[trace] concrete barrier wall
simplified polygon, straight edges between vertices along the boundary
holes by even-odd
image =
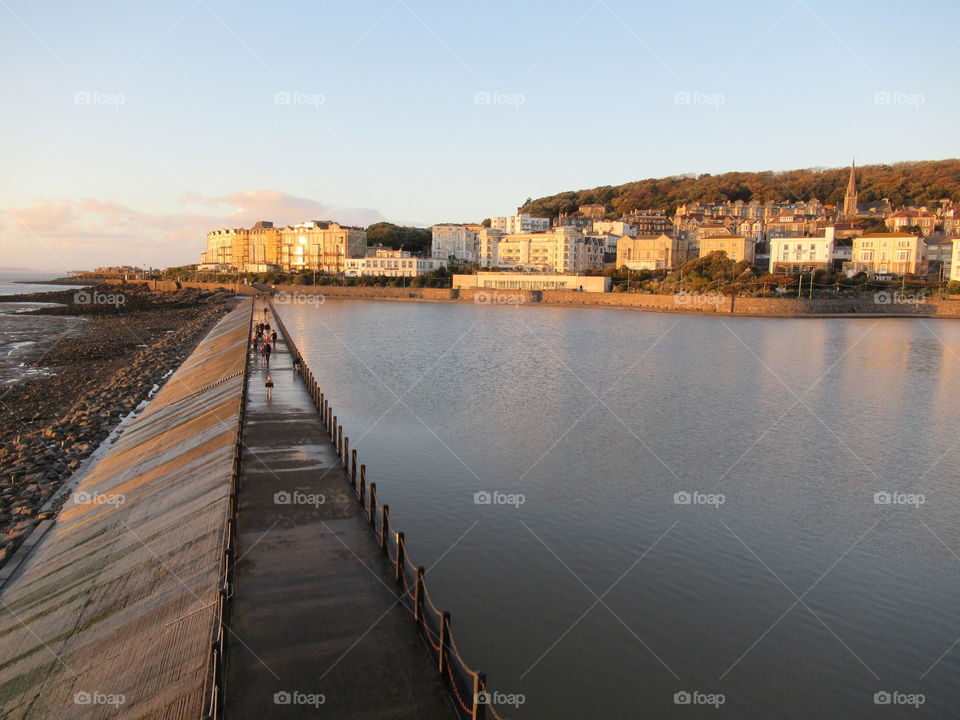
[[[220,321],[77,486],[55,521],[47,521],[46,532],[3,591],[0,627],[0,713],[1,717],[66,719],[95,717],[138,718],[204,718],[211,674],[210,659],[225,564],[224,551],[233,463],[239,425],[249,333],[251,302],[244,302]],[[121,705],[108,705],[74,700],[78,692],[124,697]]]
[[[643,293],[593,293],[570,291],[499,290],[479,288],[463,288],[456,290],[440,288],[406,288],[386,287],[277,285],[277,292],[317,294],[332,298],[357,298],[450,301],[457,300],[482,304],[529,304],[533,303],[630,308],[655,311],[768,316],[788,316],[877,314],[882,315],[960,317],[960,296],[945,296],[919,303],[896,301],[892,294],[886,296],[891,302],[877,301],[874,297],[821,299],[731,297],[712,295],[658,295]],[[252,295],[260,291],[247,285],[183,282],[181,286],[209,290],[221,289]],[[178,289],[174,281],[148,281],[151,289],[172,291]],[[114,284],[121,284],[121,280],[110,280]]]

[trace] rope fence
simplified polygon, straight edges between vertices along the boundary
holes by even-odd
[[[343,467],[345,478],[351,485],[380,548],[391,566],[396,583],[399,603],[411,616],[422,635],[438,670],[448,688],[459,716],[465,720],[483,720],[489,716],[497,720],[503,720],[487,694],[486,673],[471,668],[463,659],[455,644],[449,612],[439,610],[428,593],[424,567],[418,565],[411,559],[404,534],[395,530],[390,521],[389,505],[379,503],[376,483],[367,481],[366,465],[358,464],[356,449],[350,449],[349,438],[343,431],[343,427],[291,337],[270,299],[265,298],[290,353],[299,366],[302,380],[320,416],[323,426],[329,435]]]

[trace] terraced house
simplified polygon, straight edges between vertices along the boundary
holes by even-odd
[[[844,264],[844,269],[850,274],[865,272],[871,275],[887,276],[924,273],[926,268],[923,255],[924,241],[914,234],[901,232],[866,233],[853,239],[852,261]]]

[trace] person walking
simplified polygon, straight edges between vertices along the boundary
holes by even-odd
[[[276,344],[277,338],[277,334],[276,330],[273,330],[271,334],[271,339],[273,344]]]
[[[265,380],[265,387],[267,400],[270,401],[272,400],[272,393],[274,385],[272,378],[268,373]]]
[[[267,342],[264,347],[264,353],[267,367],[269,367],[270,358],[272,350],[271,345]]]

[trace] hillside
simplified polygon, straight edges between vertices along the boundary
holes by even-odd
[[[774,172],[730,172],[717,175],[682,176],[636,181],[617,186],[604,186],[591,189],[565,192],[529,201],[524,206],[524,211],[540,217],[553,217],[562,212],[574,213],[580,204],[605,203],[609,212],[617,215],[635,210],[660,209],[671,215],[679,204],[696,201],[702,202],[789,200],[809,200],[815,197],[825,204],[841,204],[849,173],[849,167],[828,169],[816,168]],[[889,165],[869,165],[856,168],[860,204],[876,202],[886,198],[895,206],[911,205],[932,207],[944,197],[960,202],[960,159],[949,159],[937,161],[905,162]]]

